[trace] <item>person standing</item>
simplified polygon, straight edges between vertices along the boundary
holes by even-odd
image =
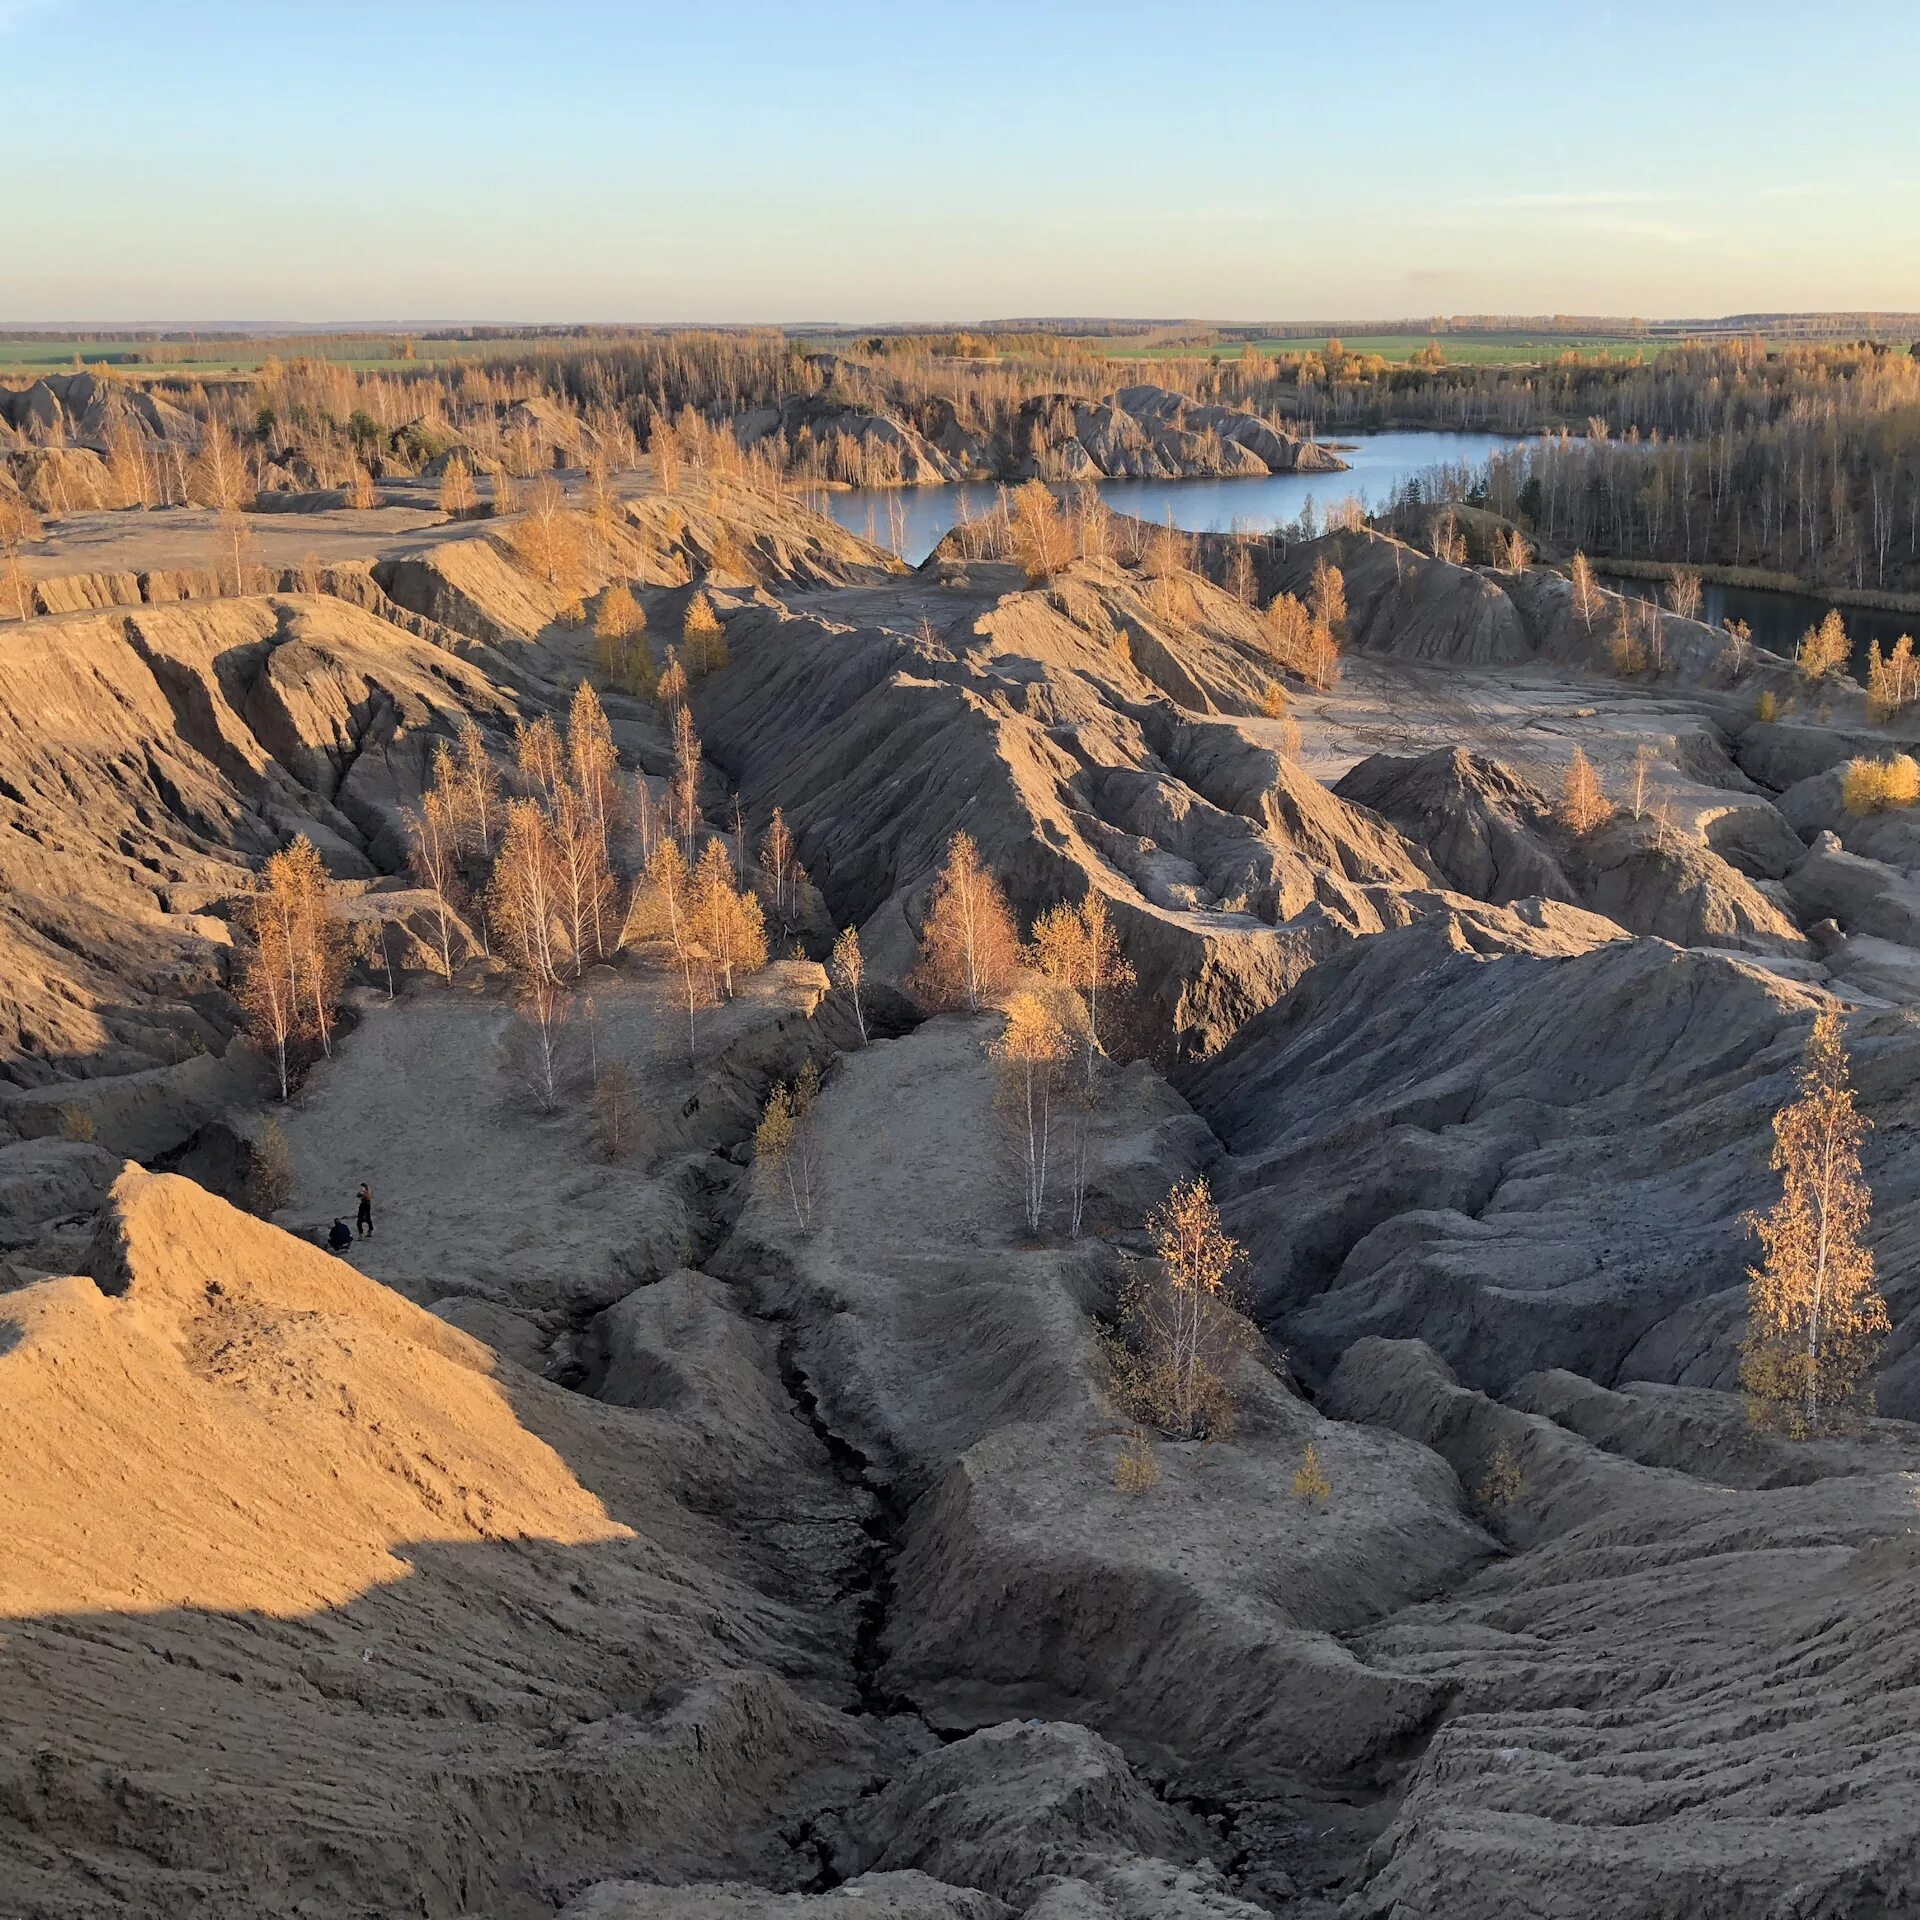
[[[357,1226],[360,1238],[373,1237],[373,1210],[370,1186],[363,1181],[358,1190]]]

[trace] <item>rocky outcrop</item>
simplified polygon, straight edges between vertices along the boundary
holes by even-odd
[[[1262,416],[1221,406],[1202,405],[1152,385],[1133,385],[1097,401],[1064,394],[1038,395],[1025,400],[999,434],[965,426],[945,398],[927,402],[914,418],[898,417],[831,394],[796,395],[738,418],[734,431],[748,447],[777,438],[789,460],[833,479],[868,485],[927,485],[970,479],[1161,479],[1342,471],[1346,465],[1331,451]]]
[[[1661,1465],[1644,1464],[1538,1414],[1516,1411],[1461,1388],[1429,1351],[1415,1345],[1366,1340],[1347,1353],[1327,1394],[1343,1416],[1389,1426],[1440,1451],[1471,1486],[1503,1447],[1515,1474],[1495,1520],[1516,1551],[1455,1595],[1402,1613],[1361,1637],[1371,1656],[1410,1672],[1446,1676],[1460,1688],[1459,1710],[1435,1731],[1341,1913],[1354,1920],[1418,1913],[1473,1917],[1526,1912],[1743,1920],[1757,1912],[1899,1913],[1920,1870],[1920,1767],[1906,1739],[1916,1632],[1904,1598],[1920,1565],[1910,1515],[1916,1432],[1821,1463],[1806,1483],[1755,1489],[1722,1478],[1711,1421],[1692,1446],[1669,1425]]]
[[[1228,1216],[1256,1250],[1263,1313],[1301,1361],[1325,1368],[1358,1336],[1375,1332],[1423,1336],[1470,1381],[1496,1389],[1540,1366],[1564,1366],[1604,1381],[1625,1376],[1642,1344],[1691,1306],[1743,1283],[1745,1243],[1736,1222],[1767,1195],[1765,1125],[1817,996],[1731,959],[1621,937],[1611,924],[1565,908],[1541,908],[1536,921],[1428,921],[1357,944],[1323,963],[1191,1081],[1193,1100],[1236,1154]],[[1726,1358],[1687,1351],[1638,1376],[1726,1383]]]
[[[485,677],[447,652],[335,599],[294,596],[205,602],[36,621],[8,633],[5,687],[0,693],[0,940],[5,942],[5,1076],[19,1085],[169,1065],[222,1046],[233,1017],[219,1002],[232,935],[207,909],[248,882],[248,863],[304,831],[344,876],[364,876],[400,855],[398,807],[416,797],[432,740],[465,714],[497,724],[505,704]]]
[[[130,430],[145,442],[190,446],[198,434],[192,416],[143,385],[102,373],[48,374],[21,388],[0,387],[0,423],[31,444],[56,447],[67,445],[105,450],[119,431]]]
[[[1808,950],[1802,933],[1776,903],[1708,845],[1652,819],[1621,814],[1591,833],[1573,834],[1541,791],[1496,761],[1453,747],[1411,761],[1376,755],[1350,770],[1335,791],[1382,814],[1429,852],[1450,886],[1499,905],[1530,897],[1577,903],[1632,931],[1690,946],[1795,955]]]
[[[905,972],[923,900],[953,832],[964,825],[996,869],[1024,919],[1092,887],[1104,894],[1159,1016],[1193,1051],[1211,1048],[1333,945],[1422,911],[1408,891],[1435,887],[1434,870],[1385,822],[1334,797],[1275,749],[1206,709],[1245,714],[1275,675],[1256,650],[1258,626],[1233,597],[1196,583],[1193,604],[1176,620],[1157,610],[1147,584],[1109,562],[1080,563],[1041,592],[1008,588],[967,622],[915,635],[750,607],[729,624],[730,666],[698,689],[694,710],[709,749],[756,811],[779,797],[809,871],[838,919],[859,922],[879,964]]]

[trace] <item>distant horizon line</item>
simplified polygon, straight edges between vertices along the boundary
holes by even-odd
[[[143,335],[169,333],[266,337],[361,333],[383,335],[432,333],[770,331],[792,334],[813,332],[1086,331],[1110,326],[1140,329],[1202,328],[1244,334],[1353,334],[1606,330],[1624,333],[1750,331],[1769,326],[1896,327],[1905,330],[1920,324],[1920,310],[1851,308],[1758,310],[1714,316],[1657,316],[1566,313],[1479,313],[1251,320],[1125,314],[1039,315],[939,319],[825,318],[776,320],[519,318],[217,319],[202,318],[120,319],[0,318],[0,337],[30,333],[63,336]]]

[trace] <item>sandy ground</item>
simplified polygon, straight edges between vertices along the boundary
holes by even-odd
[[[564,1041],[568,1087],[559,1112],[542,1114],[509,1057],[514,1013],[503,998],[421,985],[393,1004],[373,1003],[335,1060],[318,1068],[284,1122],[296,1169],[296,1193],[281,1221],[323,1227],[336,1215],[353,1220],[358,1184],[371,1184],[377,1212],[374,1237],[357,1243],[351,1257],[362,1270],[424,1303],[462,1294],[545,1315],[572,1316],[605,1304],[686,1261],[696,1237],[685,1198],[670,1171],[642,1171],[663,1117],[675,1116],[699,1090],[685,1057],[685,1019],[665,974],[642,960],[594,973]],[[740,998],[697,1018],[701,1067],[753,1027],[791,1012],[796,989],[791,969],[775,969],[746,983]],[[633,1086],[637,1142],[627,1163],[607,1164],[591,1138],[590,1090],[593,1056],[625,1066]]]

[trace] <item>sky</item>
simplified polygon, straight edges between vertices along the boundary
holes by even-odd
[[[1762,0],[1298,3],[1293,0],[1019,0],[679,0],[465,0],[0,0],[0,321],[919,321],[1065,315],[1297,320],[1552,312],[1681,317],[1768,310],[1920,310],[1920,0],[1815,7]]]

